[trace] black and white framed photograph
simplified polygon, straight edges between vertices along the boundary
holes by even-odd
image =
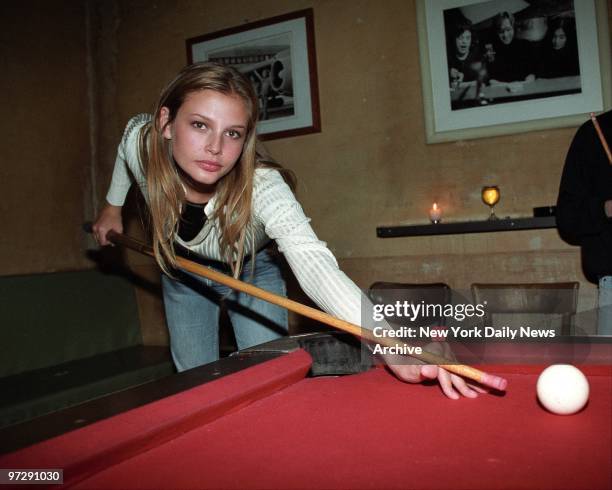
[[[313,19],[313,9],[307,9],[206,34],[186,40],[188,62],[213,61],[233,66],[250,78],[258,95],[259,111],[258,133],[262,139],[272,139],[320,132],[320,119]]]
[[[427,142],[432,143],[575,125],[585,120],[589,112],[601,112],[610,106],[610,51],[606,0],[440,0],[433,2],[418,0],[417,7]]]

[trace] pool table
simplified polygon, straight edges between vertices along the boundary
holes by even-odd
[[[0,468],[62,468],[65,488],[90,488],[313,489],[612,489],[612,365],[580,365],[588,378],[592,392],[587,407],[573,416],[552,415],[539,406],[535,394],[536,379],[543,365],[501,365],[487,368],[509,380],[507,392],[480,395],[477,399],[449,400],[435,384],[404,384],[380,366],[362,367],[362,372],[344,376],[308,376],[313,369],[313,356],[299,346],[292,348],[247,352],[78,407],[44,420],[29,431],[0,433],[5,453],[0,456]],[[50,436],[62,416],[65,423],[85,426],[32,444],[32,431]],[[23,448],[7,451],[7,436]],[[106,417],[94,415],[102,407]]]

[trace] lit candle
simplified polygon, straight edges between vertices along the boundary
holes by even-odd
[[[437,203],[433,203],[433,207],[430,209],[429,214],[430,219],[432,223],[436,224],[440,222],[441,216],[441,210],[438,206]]]

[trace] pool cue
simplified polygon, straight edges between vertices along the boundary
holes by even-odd
[[[409,344],[398,343],[386,337],[380,339],[375,337],[371,331],[346,321],[342,320],[324,312],[244,282],[200,264],[182,257],[177,257],[177,263],[180,268],[187,271],[266,301],[294,312],[375,343],[381,343],[391,347],[403,347]],[[501,377],[481,371],[468,365],[452,364],[452,361],[441,356],[422,350],[421,354],[414,353],[410,355],[428,364],[436,365],[450,372],[475,381],[485,386],[504,391],[507,385],[507,381]],[[148,256],[154,257],[154,253],[151,247],[127,235],[118,233],[111,230],[107,234],[106,238],[114,244],[123,246]],[[85,223],[84,230],[91,233],[91,223]]]
[[[612,165],[612,154],[607,142],[594,113],[590,113],[590,116],[599,138],[603,148],[608,158],[609,163]]]

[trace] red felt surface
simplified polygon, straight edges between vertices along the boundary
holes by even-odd
[[[374,489],[391,488],[448,489],[608,489],[612,487],[612,370],[611,366],[583,367],[591,386],[590,402],[583,411],[573,416],[559,416],[548,413],[538,405],[535,393],[536,377],[543,367],[504,366],[492,372],[504,375],[510,382],[505,396],[482,395],[477,399],[450,400],[442,396],[436,386],[405,385],[381,369],[346,377],[305,379],[114,466],[78,484],[76,488],[284,488],[331,488]]]
[[[304,378],[311,366],[311,358],[305,351],[297,351],[291,355],[269,361],[132,410],[10,454],[0,456],[0,468],[60,468],[64,470],[64,487],[76,482],[107,467],[163,444],[197,427],[203,426],[215,419],[232,413],[260,398],[265,397]],[[124,484],[117,484],[116,488],[125,488]]]

